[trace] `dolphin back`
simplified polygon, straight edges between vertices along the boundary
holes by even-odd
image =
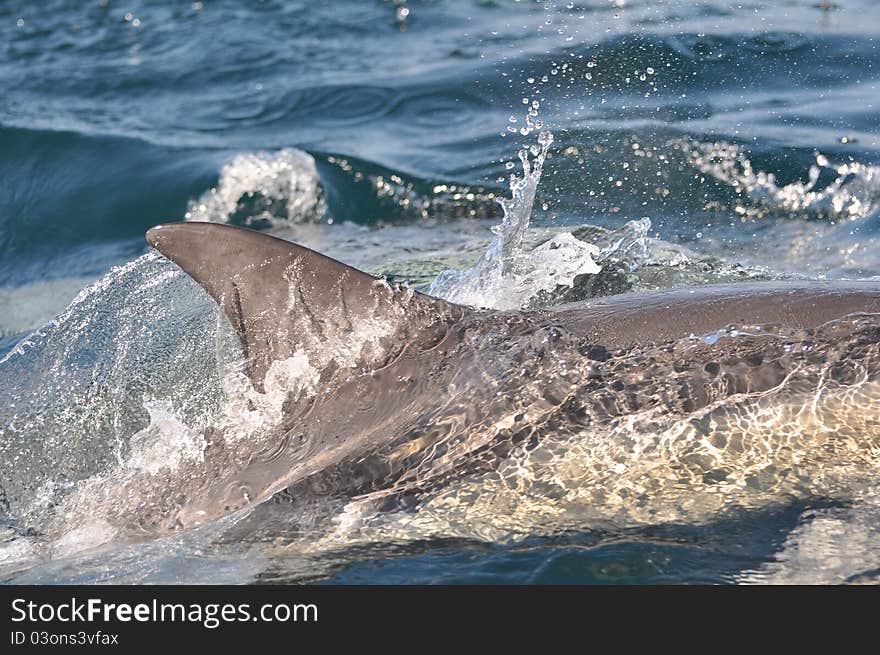
[[[147,242],[180,267],[212,296],[237,330],[245,350],[248,376],[260,391],[273,363],[302,355],[315,367],[351,368],[360,367],[378,368],[395,357],[412,340],[428,341],[466,313],[464,308],[386,282],[304,247],[262,233],[221,224],[190,222],[160,225],[147,231]]]
[[[789,281],[743,282],[690,287],[616,295],[562,306],[556,309],[555,318],[567,328],[587,338],[590,342],[611,349],[666,343],[692,335],[706,335],[730,326],[747,327],[778,325],[793,329],[810,329],[852,314],[880,314],[880,280],[836,281],[793,280]]]

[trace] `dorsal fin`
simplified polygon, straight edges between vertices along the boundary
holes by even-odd
[[[464,315],[466,309],[404,288],[391,286],[381,280],[304,247],[262,233],[222,224],[191,222],[160,225],[147,231],[146,240],[198,282],[216,301],[236,328],[246,351],[248,374],[256,388],[262,390],[265,377],[273,363],[303,353],[313,367],[378,367],[398,353],[413,339],[425,339]]]

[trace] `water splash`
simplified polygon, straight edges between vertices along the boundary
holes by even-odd
[[[280,225],[321,220],[325,216],[327,209],[315,162],[310,154],[296,149],[286,148],[274,153],[259,152],[239,154],[222,168],[218,184],[189,205],[185,220],[226,223],[258,229]]]
[[[203,435],[187,426],[175,415],[170,403],[166,401],[146,401],[143,406],[149,412],[150,422],[147,427],[133,435],[130,440],[131,451],[125,465],[129,468],[154,474],[165,468],[175,471],[183,461],[190,460],[203,461],[205,450],[208,444]]]
[[[684,139],[674,144],[687,155],[691,164],[700,171],[732,187],[738,194],[748,197],[750,204],[737,204],[734,209],[738,215],[749,218],[761,218],[770,214],[784,214],[836,220],[855,220],[865,218],[875,213],[880,205],[880,167],[856,162],[834,165],[823,154],[815,153],[815,164],[810,167],[807,181],[798,181],[782,186],[777,185],[775,174],[760,170],[756,171],[740,145],[722,141],[705,143]],[[835,176],[834,180],[824,187],[816,187],[823,170],[831,171]]]
[[[597,248],[566,233],[558,235],[529,252],[523,252],[522,243],[530,223],[536,193],[545,160],[554,135],[548,131],[540,131],[536,144],[517,152],[522,166],[522,175],[510,173],[510,197],[498,199],[503,211],[502,222],[491,229],[495,236],[485,253],[471,268],[464,270],[447,270],[440,273],[429,288],[429,293],[456,303],[500,309],[512,309],[522,307],[537,293],[551,291],[558,286],[570,286],[578,275],[598,272],[599,268],[592,258],[599,253]],[[530,111],[523,134],[528,134],[536,123]]]
[[[785,279],[789,277],[759,266],[746,265],[699,253],[678,244],[665,241],[648,235],[653,225],[648,217],[628,222],[618,229],[612,230],[592,225],[585,225],[572,230],[573,237],[597,247],[599,251],[595,260],[601,271],[577,275],[570,286],[561,285],[549,292],[536,294],[528,303],[529,308],[550,307],[565,303],[576,302],[598,297],[630,292],[657,290],[685,286],[753,280]]]
[[[0,392],[0,523],[24,526],[13,533],[34,543],[22,552],[20,543],[0,551],[0,560],[14,556],[64,557],[119,537],[122,543],[132,530],[153,534],[193,523],[205,512],[196,507],[191,514],[180,514],[188,501],[214,497],[199,490],[227,472],[239,471],[254,453],[276,453],[284,403],[317,394],[321,371],[353,368],[364,352],[376,352],[391,320],[404,321],[403,303],[387,316],[368,319],[351,328],[346,324],[338,335],[328,328],[304,343],[289,359],[273,362],[259,391],[242,371],[243,357],[237,337],[217,307],[196,283],[154,251],[112,271],[82,292],[56,320],[21,343],[0,360],[0,373],[8,383]],[[247,488],[237,499],[251,501]]]
[[[22,341],[0,360],[0,372],[5,382],[0,392],[0,482],[5,511],[21,517],[42,506],[55,504],[80,481],[125,463],[132,453],[132,437],[145,428],[150,418],[161,419],[149,401],[170,401],[163,409],[188,426],[202,426],[214,413],[222,395],[219,353],[227,353],[231,362],[242,358],[235,334],[218,322],[218,310],[204,292],[158,253],[152,252],[113,270],[81,292],[57,318]]]
[[[877,584],[880,580],[880,551],[876,548],[880,538],[880,493],[869,485],[843,507],[811,508],[802,512],[797,525],[787,536],[781,548],[771,559],[755,570],[746,570],[736,577],[737,583],[762,584]]]

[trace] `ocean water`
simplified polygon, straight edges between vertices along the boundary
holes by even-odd
[[[646,486],[629,509],[609,512],[612,481],[599,475],[597,452],[570,435],[549,435],[546,447],[510,454],[495,476],[468,476],[406,508],[381,506],[369,498],[295,511],[272,502],[162,537],[121,538],[104,522],[83,519],[113,505],[107,490],[120,483],[135,506],[138,481],[200,454],[199,430],[222,420],[251,431],[266,428],[279,406],[232,385],[240,347],[209,297],[144,243],[144,231],[157,223],[190,220],[246,226],[301,243],[366,271],[463,303],[503,309],[544,307],[610,293],[749,279],[865,279],[880,276],[880,6],[871,1],[409,0],[134,2],[0,2],[0,373],[0,579],[7,583],[100,582],[565,583],[875,582],[880,570],[880,474],[872,395],[849,397],[849,414],[867,418],[852,438],[866,454],[838,466],[777,452],[772,467],[803,471],[803,485],[770,485],[748,498],[707,492],[703,503],[674,488]],[[504,357],[485,359],[478,377],[489,390],[509,373]],[[631,429],[646,440],[682,427],[655,423]],[[729,465],[744,476],[768,471],[766,459]],[[814,437],[778,423],[767,437]],[[629,470],[651,477],[645,458],[628,462]],[[609,496],[583,492],[589,480]]]

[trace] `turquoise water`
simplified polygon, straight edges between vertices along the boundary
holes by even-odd
[[[279,507],[262,508],[232,526],[219,523],[197,534],[139,544],[114,544],[33,560],[23,546],[34,529],[10,499],[13,473],[28,469],[37,506],[56,507],[70,490],[125,457],[128,438],[156,420],[158,406],[189,426],[216,412],[222,398],[218,360],[234,357],[235,345],[208,301],[148,251],[142,234],[160,221],[205,220],[248,226],[295,240],[363,269],[427,289],[440,271],[470,267],[487,250],[519,148],[535,144],[535,129],[521,134],[530,107],[554,137],[537,191],[527,245],[564,230],[598,246],[622,273],[578,293],[621,291],[751,277],[868,278],[880,275],[880,49],[880,7],[870,0],[737,2],[439,0],[304,2],[0,2],[0,330],[0,415],[5,558],[0,574],[6,582],[166,581],[477,582],[588,582],[876,581],[879,564],[871,554],[880,534],[878,503],[823,493],[710,519],[571,529],[500,537],[478,524],[435,533],[394,531],[395,540],[329,538],[298,523],[296,540]],[[639,245],[640,253],[615,247],[615,235]],[[564,290],[542,304],[575,299]]]

